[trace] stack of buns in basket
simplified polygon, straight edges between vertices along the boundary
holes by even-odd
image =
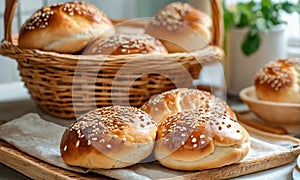
[[[115,26],[109,18],[100,10],[96,6],[83,2],[70,2],[46,6],[37,11],[25,22],[21,28],[18,41],[20,47],[26,49],[38,49],[46,51],[52,51],[60,53],[69,53],[73,54],[80,53],[88,46],[84,54],[109,54],[116,55],[155,52],[161,53],[172,52],[178,52],[198,50],[205,47],[211,42],[212,36],[211,28],[212,24],[211,17],[187,4],[178,2],[172,3],[168,5],[156,14],[152,20],[148,24],[145,29],[145,33],[136,34],[132,33],[130,35],[117,32]],[[114,51],[108,48],[116,48],[122,46],[119,50]],[[105,50],[100,51],[101,46],[105,46]]]
[[[95,6],[84,2],[71,2],[45,6],[33,14],[23,25],[18,35],[13,36],[13,43],[10,42],[10,30],[6,31],[6,38],[0,52],[17,60],[22,78],[36,104],[45,112],[59,118],[70,119],[89,110],[93,107],[109,106],[116,102],[120,105],[130,105],[139,107],[153,95],[175,88],[179,83],[184,85],[180,87],[191,87],[193,80],[198,78],[203,64],[221,61],[224,54],[222,50],[222,20],[220,13],[221,7],[219,1],[211,1],[212,12],[215,16],[210,17],[186,3],[177,2],[169,4],[155,15],[152,19],[146,18],[138,19],[116,20],[111,19]],[[13,0],[8,7],[6,26],[8,28],[18,0]],[[167,34],[164,38],[159,34]],[[17,53],[10,50],[15,49]]]

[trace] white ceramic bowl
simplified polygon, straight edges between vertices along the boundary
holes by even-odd
[[[297,159],[297,163],[293,170],[293,179],[295,180],[299,180],[300,178],[300,170],[299,172],[300,166],[300,154]]]
[[[265,101],[257,99],[254,86],[253,86],[242,89],[241,92],[240,90],[239,96],[243,102],[247,104],[251,112],[252,112],[262,119],[266,121],[274,124],[283,125],[290,125],[295,124],[300,125],[300,104],[291,103],[273,102],[269,101]]]

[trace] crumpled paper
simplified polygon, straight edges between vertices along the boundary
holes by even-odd
[[[191,172],[177,171],[172,170],[162,167],[158,162],[142,163],[126,168],[110,170],[97,169],[95,170],[89,170],[82,168],[68,166],[63,161],[60,155],[60,151],[59,147],[61,138],[65,129],[65,127],[43,120],[38,114],[30,113],[8,122],[0,126],[0,140],[1,138],[21,151],[48,163],[59,167],[65,169],[77,172],[86,173],[90,171],[104,175],[116,179],[128,179],[132,180],[139,179],[147,180],[148,179],[169,178],[190,173]],[[244,162],[273,154],[289,151],[290,150],[279,145],[273,144],[259,140],[260,139],[251,138],[251,149],[246,157],[241,161]]]

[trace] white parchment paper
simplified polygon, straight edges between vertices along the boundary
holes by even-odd
[[[19,150],[48,163],[68,170],[85,173],[91,171],[110,177],[118,179],[128,179],[132,180],[137,179],[153,179],[173,177],[186,174],[191,172],[177,171],[171,170],[163,167],[156,162],[138,164],[127,168],[111,170],[104,170],[100,169],[94,170],[87,170],[82,168],[72,167],[69,166],[64,163],[60,155],[60,151],[59,147],[61,138],[64,131],[65,127],[43,120],[38,114],[30,113],[6,123],[0,126],[0,138],[19,149]],[[289,148],[259,140],[260,139],[251,138],[251,149],[247,156],[241,161],[249,161],[260,157],[264,157],[272,154],[281,153],[285,151],[289,151]]]

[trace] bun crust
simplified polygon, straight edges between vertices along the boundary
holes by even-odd
[[[155,15],[153,19],[146,28],[145,32],[161,40],[166,47],[169,52],[182,52],[198,50],[203,48],[209,44],[212,39],[212,35],[211,30],[212,22],[211,17],[204,13],[194,8],[187,3],[175,2],[168,5],[161,10]]]
[[[78,166],[88,168],[102,168],[106,169],[127,167],[134,164],[149,156],[152,152],[156,135],[157,128],[155,123],[149,115],[138,109],[133,107],[114,106],[112,107],[105,107],[94,110],[82,115],[72,124],[66,129],[62,137],[60,147],[61,155],[65,163],[72,166]]]
[[[112,35],[115,31],[112,22],[108,19],[104,13],[99,10],[96,6],[82,2],[70,2],[68,3],[64,3],[45,6],[37,11],[25,22],[21,28],[19,36],[19,44],[20,48],[37,49],[48,51],[53,51],[61,53],[73,53],[81,51],[90,41],[98,37]]]
[[[156,53],[161,54],[165,54],[169,53],[167,51],[160,41],[153,37],[149,35],[145,34],[135,34],[123,33],[119,33],[107,38],[100,38],[90,43],[84,51],[83,54],[90,55],[100,54],[113,55],[139,54],[149,54]]]
[[[162,165],[170,168],[180,170],[194,170],[216,168],[238,162],[246,156],[250,148],[249,136],[247,131],[241,126],[240,126],[235,117],[228,113],[225,113],[205,108],[202,108],[197,110],[185,110],[167,118],[167,120],[161,123],[158,127],[157,143],[155,149],[155,156]]]
[[[167,91],[155,96],[152,96],[149,101],[144,104],[140,109],[151,115],[152,118],[158,123],[162,122],[172,115],[185,110],[194,109],[200,109],[207,108],[210,110],[215,110],[221,112],[226,112],[230,114],[230,116],[235,116],[234,112],[231,109],[224,101],[208,92],[195,89],[180,88],[168,91]]]
[[[278,102],[296,103],[300,103],[300,58],[291,58],[289,59],[281,59],[274,61],[272,61],[264,66],[256,75],[254,85],[255,83],[255,87],[257,98],[262,100]]]

